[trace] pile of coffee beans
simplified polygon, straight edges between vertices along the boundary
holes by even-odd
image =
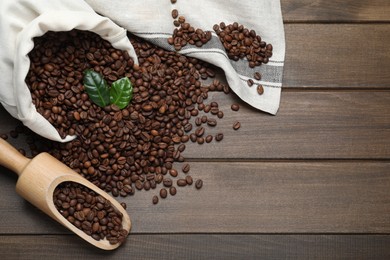
[[[236,22],[232,24],[226,25],[223,21],[219,25],[215,24],[213,27],[214,31],[216,32],[224,47],[230,59],[237,61],[240,59],[246,58],[249,63],[249,67],[253,68],[262,64],[268,63],[269,59],[272,55],[273,46],[261,40],[261,36],[256,34],[255,30],[250,30],[241,25]]]
[[[199,28],[196,29],[187,22],[184,16],[179,16],[179,13],[177,9],[172,9],[172,18],[175,19],[173,23],[177,28],[174,29],[172,36],[168,38],[168,43],[174,46],[175,50],[178,51],[188,44],[194,45],[198,47],[201,47],[212,39],[212,35],[210,31],[204,31]]]
[[[99,187],[115,196],[125,197],[133,194],[137,190],[152,190],[163,184],[158,193],[162,199],[169,195],[174,196],[177,190],[174,186],[191,186],[193,177],[180,177],[179,174],[188,175],[189,169],[187,165],[181,173],[173,167],[173,162],[185,162],[183,154],[186,142],[191,141],[200,144],[222,141],[224,135],[220,131],[214,135],[208,134],[203,124],[213,127],[217,126],[217,119],[224,118],[217,102],[206,103],[209,91],[231,92],[229,87],[215,79],[208,85],[203,85],[202,80],[215,77],[215,69],[207,63],[159,48],[136,37],[131,35],[130,39],[139,58],[139,65],[135,65],[127,53],[114,49],[110,44],[91,32],[73,30],[69,32],[50,32],[35,40],[35,46],[30,54],[31,66],[26,81],[31,91],[34,103],[38,111],[51,122],[61,135],[77,135],[76,139],[67,143],[60,143],[38,140],[31,142],[35,154],[42,151],[48,152]],[[102,108],[91,102],[82,85],[82,75],[84,70],[90,68],[103,74],[109,83],[123,76],[130,78],[134,88],[133,99],[127,107],[121,110],[113,105]],[[178,183],[170,178],[186,179]],[[204,183],[198,181],[197,189],[203,187],[198,183]],[[167,187],[170,192],[163,192]],[[196,127],[191,121],[196,121]]]
[[[96,240],[107,239],[111,245],[124,242],[128,234],[126,230],[122,228],[122,221],[123,215],[107,200],[105,198],[86,187],[80,184],[72,182],[64,182],[57,186],[53,194],[53,201],[55,206],[62,216],[79,229]]]

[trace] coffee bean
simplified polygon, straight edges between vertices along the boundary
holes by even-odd
[[[172,186],[172,187],[169,188],[169,191],[170,195],[174,196],[175,194],[176,196],[177,190],[176,188]]]
[[[188,185],[187,184],[187,183],[186,179],[178,179],[177,181],[177,185],[181,187]]]
[[[233,128],[234,130],[238,130],[241,126],[240,122],[236,121],[235,123],[234,121]]]
[[[200,127],[195,130],[195,135],[198,137],[204,136],[203,135],[205,131],[204,127]]]
[[[163,189],[160,189],[160,197],[164,199],[166,198],[168,193],[166,189],[165,188],[161,188]]]
[[[173,177],[177,177],[178,175],[178,173],[176,169],[173,169],[169,170],[170,175]]]
[[[231,105],[231,109],[234,111],[238,111],[240,107],[239,104],[235,103]]]
[[[183,152],[184,152],[185,148],[186,148],[185,144],[180,144],[178,147],[178,151]]]
[[[182,170],[184,173],[188,173],[190,170],[190,165],[187,163],[182,166]]]
[[[159,200],[158,198],[159,197],[155,195],[154,197],[153,195],[152,202],[153,204],[157,204]]]
[[[172,185],[172,180],[169,178],[165,178],[163,181],[163,185],[166,187],[171,187]]]
[[[198,145],[199,144],[203,144],[205,141],[204,137],[198,137],[197,140]]]
[[[192,177],[189,175],[188,174],[185,178],[186,182],[188,185],[192,185],[193,181]]]
[[[175,19],[178,17],[178,10],[177,9],[173,9],[172,12],[172,18]]]
[[[207,119],[207,125],[213,127],[217,125],[217,121],[215,119],[211,118]]]
[[[252,87],[254,83],[252,79],[250,79],[247,81],[247,85],[250,87]]]
[[[215,135],[215,140],[219,142],[219,141],[223,140],[223,134],[221,133],[219,133]]]
[[[201,189],[203,185],[203,181],[201,179],[197,179],[199,180],[196,180],[195,185],[196,189]]]
[[[257,93],[260,95],[262,95],[264,92],[263,86],[259,84],[257,87]]]
[[[172,4],[175,4],[177,1],[178,0],[170,0]]]
[[[261,80],[261,74],[259,72],[255,72],[254,77],[256,80]]]
[[[205,139],[206,143],[210,143],[213,139],[213,136],[211,135],[207,135]]]

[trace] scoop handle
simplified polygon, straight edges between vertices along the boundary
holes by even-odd
[[[7,142],[4,139],[0,138],[0,165],[1,165],[11,170],[17,174],[20,175],[24,169],[30,161],[31,160],[27,158],[20,153],[20,152]]]

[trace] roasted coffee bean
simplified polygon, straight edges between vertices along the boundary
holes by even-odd
[[[171,14],[173,19],[176,19],[178,16],[178,10],[177,9],[173,9]]]
[[[247,85],[250,87],[252,87],[254,83],[255,82],[251,79],[250,78],[247,82]]]
[[[196,189],[201,189],[203,185],[203,181],[201,179],[197,179],[199,180],[196,180],[195,185]]]
[[[205,142],[208,143],[212,142],[213,138],[213,136],[211,135],[207,135],[205,139]]]
[[[207,125],[213,127],[217,125],[217,120],[213,118],[209,118],[208,120],[207,118]]]
[[[231,105],[231,109],[234,111],[238,111],[240,108],[239,104],[235,103]]]
[[[256,80],[261,80],[261,78],[262,78],[260,73],[259,72],[255,72],[254,77]]]
[[[166,198],[168,193],[166,189],[165,188],[161,188],[163,189],[160,189],[160,197],[164,199]]]
[[[223,119],[224,113],[221,111],[220,111],[217,113],[217,117],[221,119],[222,117]]]
[[[237,121],[233,123],[233,128],[234,130],[238,130],[241,126],[240,122]]]
[[[173,182],[172,181],[170,178],[165,178],[163,181],[163,185],[166,187],[171,187]]]
[[[182,170],[184,173],[188,173],[190,170],[190,165],[187,163],[182,166]]]
[[[221,133],[219,133],[215,135],[215,140],[219,142],[219,141],[223,140],[223,134]]]
[[[204,127],[200,127],[195,130],[195,135],[198,137],[204,136],[203,135],[205,131]]]
[[[176,169],[170,169],[169,172],[172,177],[177,177],[178,175],[178,173]]]
[[[205,140],[204,137],[198,137],[197,139],[197,143],[200,144],[204,144]]]
[[[192,185],[193,181],[193,178],[189,175],[188,174],[185,178],[186,182],[188,185]]]
[[[176,196],[177,190],[176,188],[172,186],[172,187],[169,188],[169,191],[170,195],[174,196],[175,194]]]
[[[152,199],[152,203],[155,204],[157,204],[159,201],[158,196],[154,195]]]
[[[179,150],[177,151],[184,152],[185,148],[186,148],[185,144],[180,144],[177,149]]]
[[[264,89],[262,85],[259,84],[257,87],[257,92],[260,96],[261,95],[264,93]]]
[[[187,184],[187,183],[186,179],[178,179],[177,181],[177,185],[181,187],[188,185]]]

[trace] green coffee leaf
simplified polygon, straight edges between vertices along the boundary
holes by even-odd
[[[125,108],[129,103],[131,100],[133,96],[133,87],[130,81],[127,77],[125,77],[116,81],[111,85],[110,94],[110,100],[111,104],[115,104],[116,105],[121,109]]]
[[[104,107],[110,104],[110,91],[106,81],[104,79],[100,74],[90,69],[85,71],[84,72],[84,77],[83,79],[85,91],[86,91],[92,101],[96,104],[101,107]]]

